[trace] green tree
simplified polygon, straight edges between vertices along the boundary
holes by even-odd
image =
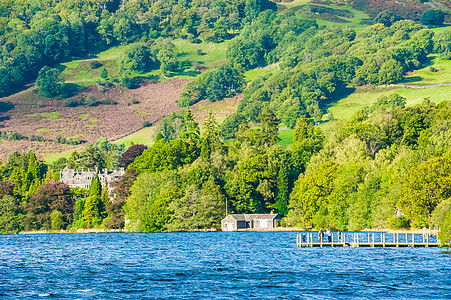
[[[382,84],[388,84],[395,83],[401,80],[404,74],[404,67],[397,61],[393,59],[389,60],[383,64],[378,73],[379,77],[379,83]]]
[[[421,16],[420,20],[422,24],[427,25],[441,25],[444,23],[445,15],[441,10],[437,10],[429,9],[424,12]]]
[[[450,211],[446,214],[445,218],[440,225],[441,230],[438,235],[438,239],[440,240],[441,245],[447,247],[447,248],[451,248],[451,211]]]
[[[322,164],[311,173],[305,175],[301,174],[299,178],[296,182],[292,192],[290,196],[290,200],[288,218],[292,225],[303,224],[305,227],[314,224],[314,217],[318,214],[324,215],[327,211],[328,199],[334,188],[334,179],[339,165],[333,162],[329,161]]]
[[[63,216],[61,212],[57,210],[53,210],[50,216],[51,222],[51,229],[54,230],[59,230],[65,227],[64,226]]]
[[[289,188],[289,181],[287,168],[285,164],[287,163],[283,162],[282,161],[282,165],[280,168],[277,183],[277,189],[276,206],[278,210],[279,214],[283,215],[283,216],[287,215],[288,211]]]
[[[102,197],[102,187],[98,175],[97,171],[95,175],[92,179],[89,189],[89,196],[86,200],[84,205],[83,214],[83,221],[89,226],[95,226],[99,225],[106,216],[106,207],[103,201],[108,201]]]
[[[398,206],[405,214],[407,218],[413,220],[412,226],[416,228],[421,228],[431,223],[430,219],[431,214],[440,202],[451,196],[451,191],[449,187],[451,184],[451,163],[450,159],[443,157],[434,157],[429,160],[419,165],[415,168],[411,170],[407,181],[402,187],[402,197],[398,202]]]
[[[25,216],[21,208],[19,200],[11,195],[4,195],[0,200],[0,233],[9,233],[18,232],[23,230],[24,226],[23,222],[25,218]]]
[[[36,80],[36,85],[37,83],[39,93],[43,96],[48,97],[61,97],[65,96],[65,92],[64,83],[63,79],[60,76],[60,71],[54,67],[53,69],[48,66],[44,66],[39,72],[38,76]]]
[[[184,124],[180,134],[180,138],[186,140],[190,140],[195,142],[199,139],[200,135],[200,132],[198,124],[195,120],[190,108],[186,108],[188,109],[185,109],[183,114]]]
[[[280,139],[278,136],[278,125],[279,123],[276,116],[275,115],[270,109],[266,108],[260,113],[259,118],[261,121],[261,126],[262,140],[263,138],[265,148],[267,148],[271,146],[276,144]]]

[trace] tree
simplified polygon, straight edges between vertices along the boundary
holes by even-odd
[[[51,220],[51,229],[54,230],[59,230],[63,228],[64,226],[63,216],[61,212],[57,210],[53,210],[50,216]]]
[[[160,69],[163,75],[167,75],[169,71],[172,71],[177,65],[177,53],[173,51],[168,50],[170,49],[163,48],[158,52],[157,57],[157,58],[160,63]]]
[[[390,27],[391,25],[400,20],[402,20],[402,18],[398,15],[397,14],[387,10],[381,12],[374,18],[374,22],[377,23],[381,23],[385,25],[386,27]]]
[[[136,157],[140,156],[143,152],[145,150],[149,147],[146,146],[141,144],[137,144],[131,146],[122,154],[119,165],[122,167],[126,168],[134,161]]]
[[[119,62],[119,68],[121,72],[128,71],[135,71],[143,73],[148,72],[154,64],[155,59],[151,52],[151,49],[145,45],[141,44],[136,44],[125,53],[121,58]]]
[[[61,182],[49,181],[41,187],[37,193],[32,196],[25,206],[26,210],[28,213],[25,223],[25,229],[28,230],[51,229],[51,215],[52,211],[57,210],[62,214],[61,218],[64,224],[69,224],[71,223],[74,206],[74,199],[68,186]]]
[[[277,183],[277,187],[276,206],[278,210],[279,214],[284,216],[287,215],[288,211],[289,188],[289,182],[288,173],[286,165],[286,162],[282,162],[282,166],[280,167],[279,172]]]
[[[438,26],[443,24],[444,23],[445,15],[441,10],[436,10],[430,9],[428,10],[427,10],[421,15],[420,20],[422,24],[427,25],[436,25]]]
[[[451,211],[449,211],[446,215],[443,221],[440,225],[441,230],[438,235],[438,239],[440,240],[441,245],[447,247],[447,248],[451,248]]]
[[[129,168],[126,172],[119,180],[113,183],[113,198],[106,208],[107,212],[110,217],[105,223],[105,227],[116,229],[125,227],[124,211],[123,207],[125,204],[127,199],[131,194],[131,188],[135,182],[138,176],[138,173],[135,168]]]
[[[259,116],[259,118],[261,121],[261,126],[262,140],[263,138],[265,148],[267,148],[272,145],[276,144],[280,139],[278,136],[278,125],[279,123],[276,116],[275,115],[270,109],[266,108],[264,109],[263,109]]]
[[[318,221],[320,216],[327,214],[328,199],[334,188],[334,181],[336,170],[338,169],[339,165],[333,162],[329,161],[322,164],[312,172],[305,175],[301,174],[296,182],[292,192],[290,196],[290,200],[288,218],[292,225],[301,224],[305,227],[313,224],[316,215]]]
[[[195,120],[190,108],[188,108],[184,110],[183,114],[184,124],[183,129],[182,129],[180,134],[180,138],[186,140],[197,141],[200,136],[200,132],[198,124]]]
[[[389,60],[383,64],[378,73],[379,75],[379,83],[382,84],[386,84],[395,83],[401,80],[404,74],[404,67],[397,61],[393,59]]]
[[[89,189],[89,196],[86,200],[84,205],[83,214],[83,219],[88,226],[93,226],[100,225],[101,221],[106,217],[106,207],[103,201],[105,198],[105,194],[102,198],[102,187],[98,175],[98,171],[92,179]]]
[[[101,78],[106,80],[108,77],[108,72],[106,68],[103,68],[101,72]]]
[[[208,152],[207,156],[200,154],[205,158],[209,159],[210,155],[214,152],[222,149],[221,136],[222,138],[221,132],[217,123],[211,111],[210,110],[209,115],[204,123],[204,128],[202,150],[203,148],[206,147],[209,148],[204,150]],[[205,146],[203,145],[205,141]]]
[[[7,233],[18,232],[22,230],[24,225],[23,224],[25,217],[20,205],[20,201],[16,198],[11,195],[5,194],[0,199],[0,233]]]
[[[39,72],[36,81],[38,88],[39,93],[43,96],[50,98],[51,97],[64,97],[65,95],[64,81],[60,76],[60,71],[55,68],[51,68],[48,66],[44,66]]]
[[[416,228],[420,228],[430,224],[430,220],[431,214],[440,202],[451,196],[451,191],[449,187],[451,186],[451,160],[444,157],[434,157],[429,160],[419,165],[415,168],[411,170],[407,181],[402,187],[402,198],[399,199],[398,206],[405,214],[407,218],[413,220],[412,226]]]

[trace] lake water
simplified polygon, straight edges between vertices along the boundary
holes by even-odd
[[[451,254],[441,254],[442,248],[354,248],[348,247],[296,248],[296,232],[259,232],[219,233],[157,233],[151,234],[127,233],[28,235],[0,235],[0,299],[40,298],[95,299],[171,299],[175,298],[192,299],[312,299],[351,298],[370,299],[451,299]]]

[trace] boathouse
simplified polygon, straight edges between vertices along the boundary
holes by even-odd
[[[221,221],[221,227],[222,231],[228,231],[249,230],[249,231],[256,230],[254,231],[263,230],[271,230],[277,228],[279,224],[278,223],[282,218],[280,215],[273,212],[269,214],[230,214]]]

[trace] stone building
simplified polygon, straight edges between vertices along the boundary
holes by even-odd
[[[98,170],[76,171],[67,167],[60,172],[60,181],[66,183],[70,187],[78,187],[82,188],[89,189],[92,179]],[[125,174],[124,168],[120,168],[119,170],[109,171],[106,169],[104,169],[98,173],[99,179],[103,187],[106,183],[109,193],[112,189],[112,182],[118,179]]]
[[[221,222],[221,227],[222,231],[252,230],[258,231],[259,230],[271,230],[277,228],[279,224],[278,223],[282,218],[280,215],[273,212],[269,214],[231,214],[224,218]]]

